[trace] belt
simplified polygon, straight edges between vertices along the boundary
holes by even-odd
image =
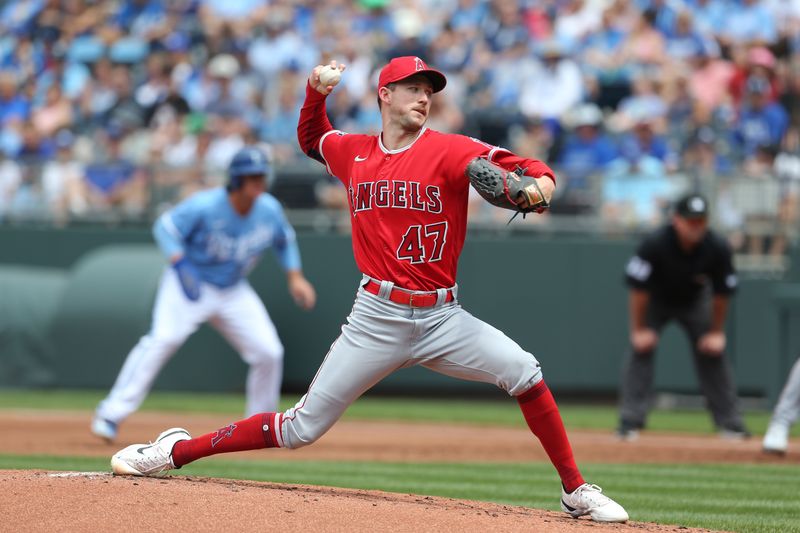
[[[418,308],[423,307],[431,307],[437,304],[438,296],[435,292],[412,292],[394,287],[391,291],[388,299],[392,302]],[[363,288],[371,294],[378,295],[380,290],[380,283],[370,280]],[[444,302],[450,302],[454,300],[453,290],[448,288]]]

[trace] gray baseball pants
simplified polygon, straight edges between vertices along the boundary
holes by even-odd
[[[289,448],[297,448],[311,444],[323,435],[341,416],[349,405],[375,384],[398,369],[419,365],[452,377],[495,384],[513,396],[520,395],[542,380],[540,365],[534,356],[526,351],[500,331],[466,312],[456,300],[445,302],[445,291],[440,289],[438,304],[427,308],[416,308],[391,302],[388,298],[393,283],[382,281],[380,295],[369,294],[362,288],[370,279],[365,276],[360,284],[352,311],[321,365],[307,392],[294,407],[285,412],[278,437],[279,445]]]

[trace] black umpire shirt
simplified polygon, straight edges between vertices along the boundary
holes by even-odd
[[[714,294],[729,295],[735,290],[737,283],[736,275],[733,267],[731,250],[727,242],[721,237],[709,230],[702,241],[690,252],[684,251],[680,246],[676,231],[672,225],[667,225],[647,236],[641,244],[635,256],[631,258],[626,268],[626,280],[629,287],[648,291],[653,298],[667,305],[682,306],[694,303],[710,283]]]

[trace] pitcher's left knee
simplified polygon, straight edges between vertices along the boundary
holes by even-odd
[[[537,359],[530,354],[526,354],[526,356],[517,358],[509,365],[504,373],[507,377],[497,384],[512,396],[517,396],[527,391],[541,381],[543,377],[540,365]]]

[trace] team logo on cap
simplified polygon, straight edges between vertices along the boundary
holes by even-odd
[[[415,70],[418,71],[426,70],[426,68],[427,68],[425,64],[419,57],[415,57]]]
[[[705,207],[705,203],[703,199],[699,198],[695,197],[697,198],[692,198],[690,202],[690,207],[693,211],[697,212],[701,212],[703,211]]]

